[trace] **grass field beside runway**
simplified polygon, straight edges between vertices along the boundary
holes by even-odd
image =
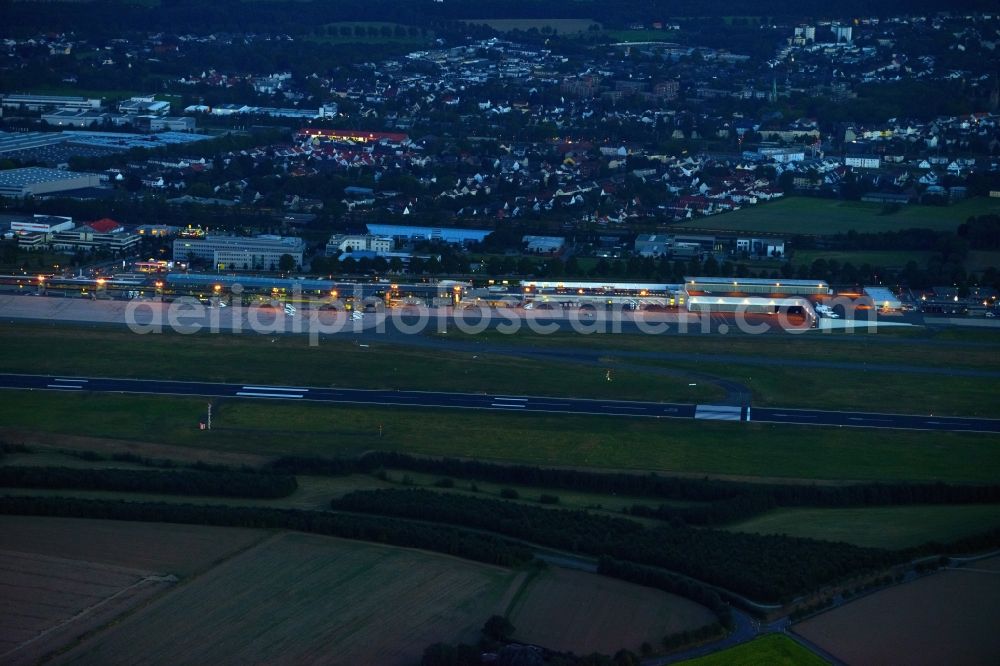
[[[779,534],[851,543],[859,546],[896,549],[914,546],[933,540],[944,542],[954,540],[1000,526],[1000,505],[918,505],[912,506],[778,509],[728,527],[732,531],[766,534]]]
[[[628,371],[615,372],[614,381],[609,383],[604,367],[477,354],[473,351],[442,351],[386,344],[372,339],[364,348],[349,340],[325,340],[317,346],[309,346],[306,336],[135,334],[123,329],[26,326],[0,328],[0,372],[40,374],[260,383],[305,386],[519,394],[691,402],[722,398],[722,390],[703,382],[693,387],[683,371],[676,376]]]
[[[0,423],[10,430],[50,432],[178,445],[197,449],[272,455],[292,453],[330,456],[355,454],[368,450],[394,450],[427,455],[471,457],[510,462],[681,473],[825,480],[908,480],[964,482],[995,482],[1000,463],[1000,450],[994,437],[979,434],[806,427],[661,419],[516,414],[444,409],[352,408],[323,404],[238,400],[217,401],[211,432],[197,430],[206,413],[206,399],[117,395],[66,394],[10,391],[0,393]],[[10,441],[30,443],[30,436]]]
[[[472,345],[476,343],[520,347],[619,351],[719,355],[742,355],[760,359],[767,358],[832,362],[910,365],[916,367],[947,368],[952,367],[1000,371],[1000,329],[994,331],[950,329],[931,332],[921,328],[909,329],[883,329],[877,333],[829,334],[812,331],[800,334],[768,335],[708,335],[582,334],[562,332],[549,335],[540,335],[527,331],[512,335],[505,335],[495,331],[488,331],[478,335],[448,334],[448,338],[462,340]]]
[[[676,363],[657,361],[645,361],[653,366],[700,372],[738,382],[750,390],[752,406],[814,408],[818,409],[930,415],[1000,418],[1000,404],[994,398],[1000,377],[972,377],[931,374],[868,371],[861,369],[835,369],[725,363]]]

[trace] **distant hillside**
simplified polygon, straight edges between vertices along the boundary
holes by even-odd
[[[455,20],[566,18],[589,19],[613,25],[686,17],[816,17],[839,18],[895,14],[923,14],[940,11],[993,11],[997,8],[992,0],[844,0],[835,4],[824,0],[678,0],[622,0],[614,3],[601,0],[487,0],[470,4],[448,0],[311,0],[223,0],[207,3],[197,0],[111,0],[44,2],[0,0],[0,35],[29,34],[44,31],[74,31],[78,34],[110,35],[136,30],[178,32],[258,32],[302,34],[317,24],[339,21],[384,21],[389,16],[396,23],[425,25]]]

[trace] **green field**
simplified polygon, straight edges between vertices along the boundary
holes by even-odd
[[[212,432],[198,431],[197,423],[205,418],[205,399],[37,393],[5,393],[0,408],[3,437],[13,443],[32,443],[27,430],[176,445],[195,449],[273,455],[290,453],[332,456],[374,450],[399,450],[417,454],[457,456],[536,464],[753,477],[830,480],[938,480],[956,482],[995,482],[1000,465],[1000,448],[993,437],[972,434],[801,427],[671,420],[499,414],[455,410],[346,408],[317,404],[291,404],[260,401],[225,401],[215,404]]]
[[[798,266],[811,266],[817,259],[822,259],[828,262],[834,260],[841,264],[850,263],[856,267],[868,264],[875,267],[901,269],[906,267],[907,263],[913,261],[919,266],[925,266],[934,253],[930,252],[914,251],[864,250],[848,251],[801,250],[795,251],[791,259],[791,264]]]
[[[689,666],[824,666],[827,662],[786,636],[773,634],[758,638],[747,643],[697,659],[680,662]]]
[[[728,527],[733,531],[767,534],[783,534],[832,541],[841,541],[861,546],[893,549],[915,546],[934,540],[944,542],[954,540],[1000,526],[1000,505],[936,505],[932,506],[894,506],[888,507],[779,509]]]
[[[691,220],[685,223],[686,227],[726,231],[754,231],[796,234],[804,233],[821,235],[843,233],[853,229],[859,232],[876,232],[916,228],[929,228],[939,230],[953,230],[971,216],[1000,213],[1000,200],[980,197],[966,200],[946,207],[915,205],[905,206],[898,211],[887,215],[882,215],[883,205],[871,203],[800,197],[789,197],[772,202],[766,202],[729,213]]]

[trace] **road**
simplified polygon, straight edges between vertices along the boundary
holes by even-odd
[[[0,388],[12,390],[32,390],[188,396],[223,398],[258,399],[386,406],[475,409],[496,411],[625,417],[672,418],[723,421],[748,421],[783,424],[967,432],[1000,433],[1000,419],[993,419],[780,408],[761,408],[735,405],[670,403],[479,393],[463,393],[282,386],[251,384],[15,374],[0,374]]]

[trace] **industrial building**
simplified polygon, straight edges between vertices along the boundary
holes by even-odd
[[[30,219],[14,220],[10,221],[10,231],[21,234],[28,233],[48,234],[60,231],[67,231],[74,227],[73,219],[71,217],[53,216],[35,214]]]
[[[186,237],[175,239],[173,246],[173,257],[175,261],[184,261],[197,260],[208,262],[220,270],[277,270],[283,255],[290,255],[297,266],[302,266],[306,243],[302,238],[265,235],[253,237],[207,235],[203,238],[194,238]]]
[[[366,224],[368,234],[379,236],[389,237],[398,242],[427,241],[439,241],[451,244],[464,245],[482,242],[493,231],[476,229],[448,228],[378,224]]]
[[[49,125],[57,127],[68,127],[85,128],[95,126],[101,126],[107,121],[112,120],[110,114],[89,110],[61,109],[48,113],[43,113],[40,118]]]
[[[42,111],[52,109],[66,109],[80,111],[95,111],[101,109],[102,105],[101,100],[76,96],[41,95],[25,94],[5,94],[0,99],[0,104],[4,107],[24,108],[29,111]]]
[[[522,243],[525,252],[535,254],[557,254],[561,252],[565,245],[565,237],[526,235],[522,237]]]
[[[100,186],[100,177],[96,174],[84,173],[37,167],[23,168],[0,171],[0,196],[21,198],[29,196],[61,192],[78,189]]]
[[[871,299],[874,307],[886,311],[898,311],[902,309],[902,304],[898,297],[885,287],[871,286],[866,286],[863,290],[864,295]]]
[[[164,115],[169,113],[171,106],[169,102],[165,101],[157,101],[153,95],[133,97],[120,103],[118,108],[120,113],[131,115]]]

